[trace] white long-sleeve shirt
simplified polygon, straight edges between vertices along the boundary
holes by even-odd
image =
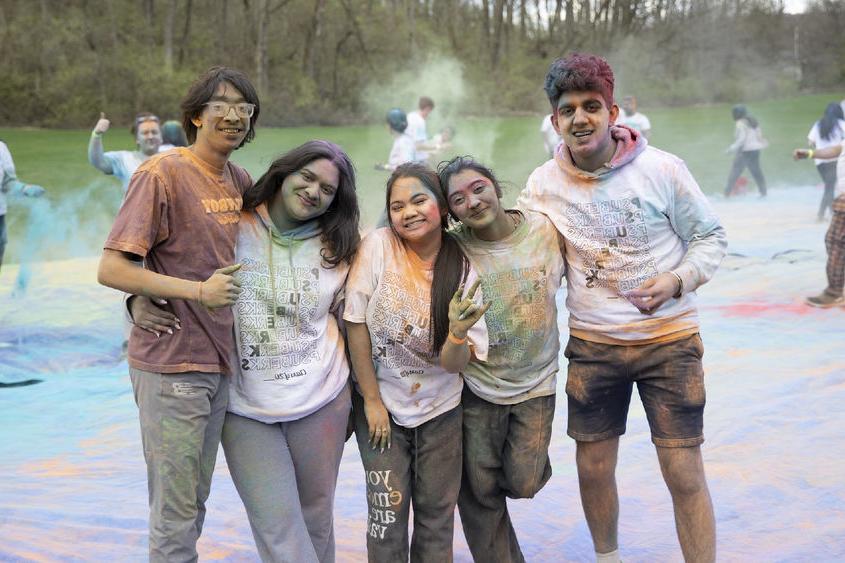
[[[565,144],[560,145],[554,158],[534,170],[517,202],[520,208],[546,214],[565,239],[570,333],[584,339],[601,342],[630,344],[670,340],[698,331],[698,321],[694,290],[712,277],[726,252],[727,241],[725,232],[709,203],[682,160],[670,154],[649,146],[635,131],[617,126],[612,129],[618,148],[612,160],[594,174],[576,168]],[[647,280],[670,270],[682,277],[684,294],[678,299],[670,299],[651,315],[643,314],[624,296]]]

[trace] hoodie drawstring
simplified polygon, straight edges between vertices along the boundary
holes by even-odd
[[[294,241],[292,233],[291,235],[281,235],[282,240],[287,239],[289,265],[293,281],[294,299],[294,315],[295,319],[296,335],[300,335],[300,294],[295,271],[293,259],[293,248],[292,248]],[[278,306],[276,290],[274,265],[273,260],[273,236],[272,227],[268,225],[268,260],[270,272],[270,283],[271,287],[273,308],[272,312],[275,319]]]

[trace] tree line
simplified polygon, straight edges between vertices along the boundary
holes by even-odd
[[[767,0],[0,0],[0,124],[66,127],[91,125],[101,109],[117,120],[128,121],[137,111],[152,110],[172,118],[178,111],[178,101],[192,79],[214,63],[238,67],[250,75],[263,99],[262,123],[272,125],[355,123],[373,117],[365,97],[379,84],[388,87],[396,74],[422,68],[435,59],[456,61],[461,77],[442,77],[463,81],[471,91],[466,111],[485,115],[545,110],[540,82],[552,59],[573,51],[591,51],[607,56],[617,73],[617,83],[647,104],[686,104],[715,101],[737,102],[845,85],[845,3],[834,0],[813,1],[803,15],[785,14],[783,1]]]

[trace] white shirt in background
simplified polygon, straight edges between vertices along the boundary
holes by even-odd
[[[821,138],[818,121],[814,124],[808,134],[807,140],[814,145],[815,149],[821,149],[840,145],[845,138],[845,121],[839,120],[827,139]],[[834,158],[832,159],[813,159],[816,165],[826,162],[833,162],[838,159]]]
[[[412,138],[415,144],[424,143],[428,140],[426,121],[422,116],[419,111],[412,111],[407,114],[407,128],[405,132]],[[415,160],[421,162],[425,162],[429,156],[427,152],[415,150]]]
[[[551,119],[553,114],[548,114],[542,119],[540,130],[543,140],[544,147],[548,155],[552,157],[557,146],[562,140],[555,129]]]
[[[644,114],[637,112],[631,115],[627,115],[623,109],[620,113],[616,123],[618,124],[627,126],[639,132],[650,131],[651,129],[650,120]]]

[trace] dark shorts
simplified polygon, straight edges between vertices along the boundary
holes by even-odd
[[[695,334],[673,342],[628,346],[597,343],[571,337],[564,353],[569,361],[566,391],[568,398],[568,434],[576,440],[590,442],[603,440],[624,434],[633,384],[636,383],[650,426],[653,444],[663,447],[686,447],[697,446],[703,442],[703,413],[705,402],[704,375],[702,366],[703,346],[699,335]]]

